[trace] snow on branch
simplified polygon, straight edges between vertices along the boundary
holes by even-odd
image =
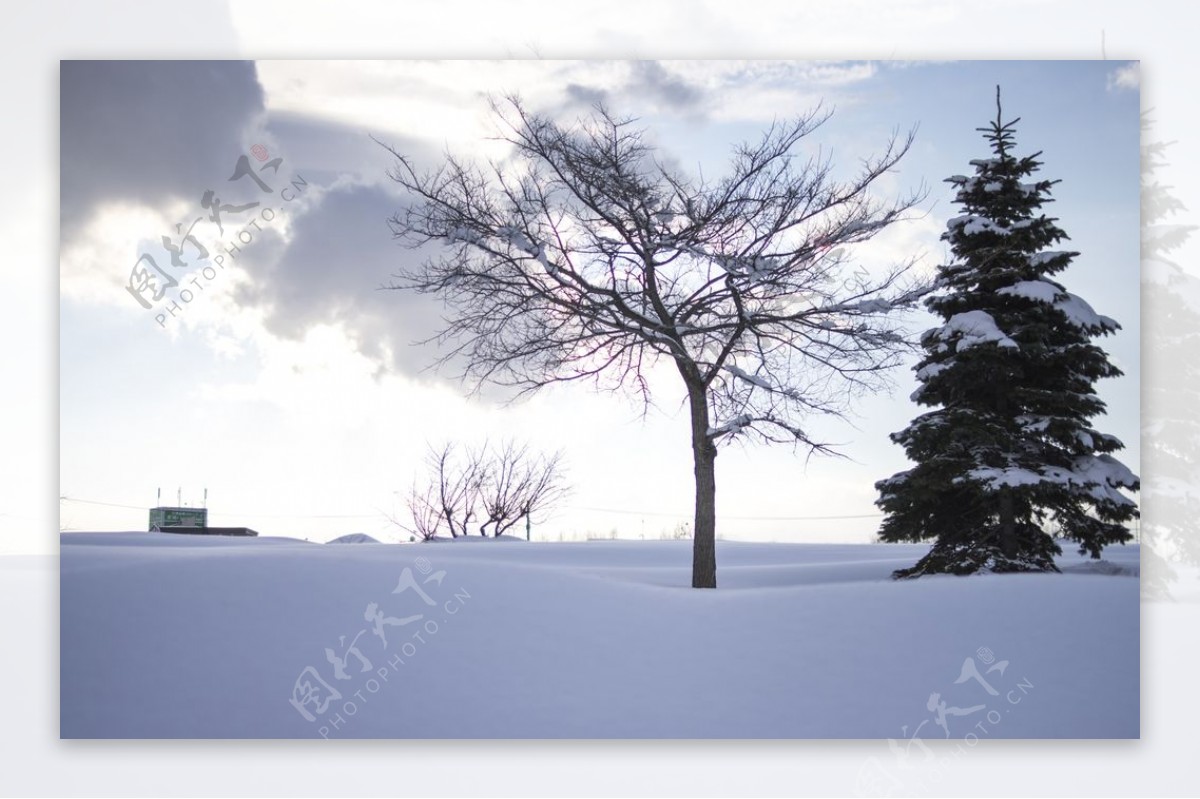
[[[473,230],[467,227],[462,226],[458,226],[450,230],[446,238],[447,242],[451,244],[460,243],[478,246],[483,242],[483,237]]]
[[[981,187],[984,192],[995,193],[1002,191],[1006,186],[1005,181],[1001,180],[979,177],[968,177],[961,175],[954,175],[944,181],[957,186],[962,194],[972,193]],[[1044,184],[1013,181],[1009,185],[1027,196],[1037,194]]]
[[[948,342],[956,337],[956,351],[961,352],[972,347],[989,343],[1008,348],[1019,348],[1018,344],[1000,329],[991,315],[981,310],[972,310],[951,316],[944,326],[932,330],[927,334],[934,340]]]
[[[742,414],[716,427],[709,427],[707,431],[707,436],[711,439],[716,439],[728,435],[734,435],[748,427],[754,422],[754,418],[749,414]]]
[[[523,232],[516,227],[511,225],[505,225],[497,228],[497,236],[516,249],[531,255],[535,255],[539,251],[539,247],[535,246]]]
[[[1117,489],[1124,488],[1135,488],[1139,481],[1130,469],[1108,454],[1082,455],[1073,459],[1071,469],[1048,465],[1038,470],[1016,466],[976,468],[967,473],[967,478],[977,480],[994,489],[1005,487],[1035,486],[1045,483],[1074,487],[1083,491],[1093,500],[1099,502],[1110,502],[1124,507],[1136,504]]]
[[[989,232],[1001,235],[1009,235],[1011,230],[985,217],[972,214],[968,214],[952,218],[947,223],[948,227],[963,235],[975,235],[980,233]]]
[[[814,310],[823,314],[857,314],[861,315],[874,314],[885,314],[892,311],[898,303],[880,298],[869,299],[821,306]],[[908,302],[908,298],[901,298],[902,302]]]
[[[1028,261],[1031,266],[1040,267],[1045,265],[1064,256],[1073,256],[1078,255],[1078,253],[1067,251],[1044,251],[1028,256]]]
[[[1097,314],[1085,300],[1065,290],[1056,284],[1046,280],[1021,281],[1019,283],[997,290],[998,294],[1017,296],[1050,305],[1063,313],[1071,324],[1086,330],[1099,330],[1111,333],[1119,328],[1119,324],[1109,317]]]
[[[775,387],[767,380],[757,375],[753,375],[732,364],[726,364],[723,368],[730,373],[742,380],[753,385],[766,389],[768,391],[776,391]]]

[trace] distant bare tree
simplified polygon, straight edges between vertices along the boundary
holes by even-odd
[[[527,446],[518,446],[512,442],[504,442],[492,453],[485,447],[481,458],[484,475],[480,488],[483,524],[479,527],[481,535],[500,536],[522,521],[530,524],[541,519],[542,515],[566,495],[567,490],[563,482],[561,452],[546,456],[531,454]]]
[[[566,496],[561,453],[546,456],[531,452],[528,446],[506,441],[494,448],[487,443],[477,448],[469,449],[450,444],[430,449],[426,459],[427,475],[424,481],[415,481],[406,501],[412,520],[411,532],[425,540],[446,534],[455,537],[470,535],[472,530],[485,537],[495,537],[506,533],[519,523],[541,521],[549,510]]]
[[[471,523],[476,518],[479,489],[485,478],[478,455],[468,450],[462,458],[455,457],[456,447],[452,444],[448,444],[439,451],[431,450],[427,464],[434,470],[437,491],[436,496],[441,515],[452,536],[468,535]]]
[[[391,521],[424,541],[437,537],[445,522],[445,517],[437,500],[438,494],[438,484],[434,481],[427,482],[423,485],[415,480],[406,502],[412,521],[412,528],[408,527],[394,517]]]
[[[847,250],[907,216],[924,190],[885,203],[872,195],[871,188],[908,150],[913,136],[893,137],[879,156],[863,159],[857,176],[837,181],[827,157],[799,158],[795,150],[830,115],[819,110],[769,127],[758,142],[736,147],[728,175],[719,180],[684,176],[658,159],[640,129],[603,109],[567,128],[512,99],[492,104],[516,158],[483,165],[450,156],[433,171],[419,171],[408,158],[388,147],[397,160],[389,175],[409,193],[412,202],[390,220],[396,238],[411,246],[442,245],[425,263],[397,276],[395,288],[440,294],[450,314],[437,340],[453,344],[447,359],[462,357],[468,380],[504,384],[529,392],[556,382],[587,379],[602,387],[631,389],[650,402],[646,371],[657,362],[671,363],[681,379],[689,408],[696,489],[692,581],[695,587],[715,587],[715,461],[718,443],[743,433],[829,452],[801,424],[807,413],[843,415],[853,395],[883,387],[883,370],[897,363],[905,340],[890,311],[912,305],[926,290],[905,279],[912,261],[898,264],[881,277],[847,276]]]

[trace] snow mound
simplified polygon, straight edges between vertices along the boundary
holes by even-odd
[[[329,544],[348,544],[371,543],[380,543],[376,538],[364,533],[353,533],[338,537],[327,542]]]
[[[924,722],[921,739],[962,738],[983,723],[990,738],[1131,738],[1139,736],[1139,580],[1127,578],[1138,561],[1137,546],[1106,549],[1107,568],[1072,554],[1057,559],[1065,574],[988,575],[891,581],[892,570],[918,561],[928,546],[718,543],[718,590],[690,589],[691,544],[686,541],[531,542],[523,546],[159,546],[144,532],[92,547],[65,535],[61,555],[60,735],[64,738],[907,738]],[[972,715],[929,720],[928,700],[934,694]]]
[[[1087,574],[1140,577],[1140,566],[1137,562],[1127,563],[1117,563],[1104,559],[1099,560],[1088,560],[1081,563],[1073,564],[1061,567],[1062,572],[1068,574]]]

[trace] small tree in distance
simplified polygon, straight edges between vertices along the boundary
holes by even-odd
[[[1043,527],[1050,520],[1084,552],[1097,559],[1105,546],[1130,540],[1126,523],[1137,516],[1137,506],[1121,489],[1138,490],[1139,480],[1111,454],[1124,446],[1117,438],[1092,428],[1089,421],[1106,407],[1094,391],[1095,380],[1122,374],[1091,339],[1115,332],[1120,326],[1050,278],[1066,269],[1079,252],[1048,249],[1068,237],[1042,210],[1056,181],[1031,179],[1041,165],[1037,154],[1015,156],[1014,121],[1003,121],[998,87],[996,120],[982,130],[993,157],[972,161],[975,175],[948,177],[964,214],[950,220],[943,239],[950,243],[953,261],[939,269],[938,292],[925,302],[945,323],[922,336],[925,356],[915,367],[920,385],[912,399],[933,408],[893,436],[916,466],[876,484],[886,516],[879,535],[888,542],[936,540],[930,552],[911,568],[896,571],[897,578],[942,573],[1057,571],[1053,558],[1062,551]]]
[[[507,441],[495,447],[486,443],[476,448],[463,448],[451,443],[429,450],[426,459],[427,474],[424,480],[415,480],[406,502],[412,521],[411,532],[424,541],[443,536],[457,537],[476,534],[487,538],[507,534],[520,524],[530,525],[542,519],[568,492],[564,482],[561,452],[546,456],[531,452],[527,446]]]
[[[906,277],[912,262],[899,263],[879,278],[847,278],[848,249],[908,216],[922,191],[885,202],[871,193],[875,182],[905,156],[913,137],[891,138],[880,155],[863,159],[857,175],[837,181],[828,157],[799,157],[800,144],[830,117],[820,109],[769,127],[758,141],[736,147],[727,176],[717,180],[684,175],[661,161],[634,123],[599,106],[591,116],[565,127],[512,99],[492,105],[515,159],[482,165],[450,156],[432,171],[421,171],[399,152],[390,175],[411,197],[410,205],[390,220],[396,238],[415,248],[433,242],[443,246],[422,265],[398,275],[397,288],[437,294],[447,302],[448,318],[437,340],[453,344],[449,357],[463,357],[466,379],[534,390],[561,381],[590,380],[600,387],[629,389],[650,402],[647,372],[656,363],[670,364],[679,376],[689,412],[695,486],[692,586],[715,587],[715,462],[718,444],[742,434],[830,452],[803,424],[808,414],[843,414],[855,395],[885,386],[884,371],[897,363],[906,341],[891,312],[914,304],[925,291]]]

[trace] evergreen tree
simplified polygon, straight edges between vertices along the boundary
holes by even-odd
[[[1188,210],[1162,178],[1161,171],[1168,166],[1166,142],[1151,140],[1151,120],[1143,115],[1141,190],[1142,232],[1142,302],[1155,312],[1143,331],[1143,469],[1158,476],[1157,490],[1143,492],[1153,498],[1153,513],[1142,520],[1141,581],[1142,597],[1165,598],[1176,575],[1168,561],[1177,560],[1200,566],[1200,541],[1194,533],[1196,521],[1200,516],[1200,424],[1194,411],[1200,404],[1200,368],[1194,356],[1200,346],[1200,282],[1174,260],[1197,227],[1181,223],[1180,216]]]
[[[971,574],[980,571],[1057,571],[1053,558],[1062,551],[1044,527],[1050,523],[1095,559],[1105,546],[1131,539],[1125,523],[1138,515],[1136,504],[1118,490],[1139,488],[1138,478],[1110,454],[1124,445],[1088,425],[1105,407],[1092,388],[1095,380],[1122,374],[1091,339],[1120,329],[1116,321],[1101,315],[1050,277],[1065,270],[1079,253],[1049,249],[1068,237],[1042,210],[1056,181],[1034,179],[1040,154],[1014,156],[1014,121],[1004,123],[997,89],[997,120],[980,130],[992,148],[992,158],[971,161],[975,175],[949,177],[963,214],[950,220],[942,238],[950,247],[953,262],[940,267],[936,291],[925,303],[945,323],[921,336],[924,357],[915,368],[920,385],[912,399],[932,408],[891,439],[902,445],[915,467],[876,484],[885,515],[880,535],[887,542],[936,540],[930,552],[912,568],[896,571],[896,578],[935,573]]]

